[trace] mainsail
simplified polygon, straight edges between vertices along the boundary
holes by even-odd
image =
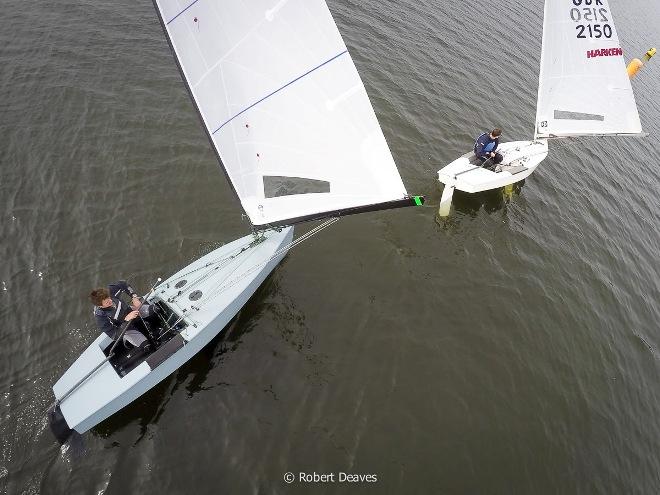
[[[634,96],[628,76],[608,0],[546,0],[536,122],[536,137],[620,134],[638,134],[642,131]]]
[[[332,212],[359,211],[408,203],[406,191],[363,84],[324,0],[153,0],[184,78],[222,165],[245,211],[255,226],[282,224],[327,216]]]

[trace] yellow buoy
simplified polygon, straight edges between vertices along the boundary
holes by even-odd
[[[627,72],[629,76],[629,78],[633,78],[639,71],[643,66],[643,62],[639,59],[635,58],[629,64],[627,68]]]
[[[644,57],[644,62],[637,58],[633,59],[629,64],[627,68],[627,73],[631,79],[636,75],[643,66],[645,62],[648,62],[656,53],[656,49],[651,47],[646,53]]]

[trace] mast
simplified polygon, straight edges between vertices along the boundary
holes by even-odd
[[[548,17],[548,2],[552,0],[545,0],[544,5],[541,48],[539,68],[539,80],[537,90],[537,110],[534,123],[534,137],[533,141],[536,142],[538,138],[538,126],[540,125],[538,115],[539,102],[541,98],[541,81],[543,80],[544,58],[544,51],[546,44],[546,24]]]

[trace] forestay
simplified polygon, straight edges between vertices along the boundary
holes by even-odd
[[[359,75],[324,0],[154,0],[174,52],[207,131],[241,204],[254,225],[281,224],[303,217],[319,217],[328,212],[404,199],[406,191]]]
[[[614,134],[632,134],[641,133],[641,126],[635,101],[609,5],[607,0],[546,0],[536,123],[536,137]]]

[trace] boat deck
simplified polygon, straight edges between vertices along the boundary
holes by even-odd
[[[472,152],[467,153],[438,171],[438,181],[464,192],[474,193],[506,186],[522,180],[531,174],[542,160],[546,157],[548,152],[547,141],[524,141],[504,143],[497,150],[505,156],[503,162],[495,167],[495,171],[482,167],[481,162]]]

